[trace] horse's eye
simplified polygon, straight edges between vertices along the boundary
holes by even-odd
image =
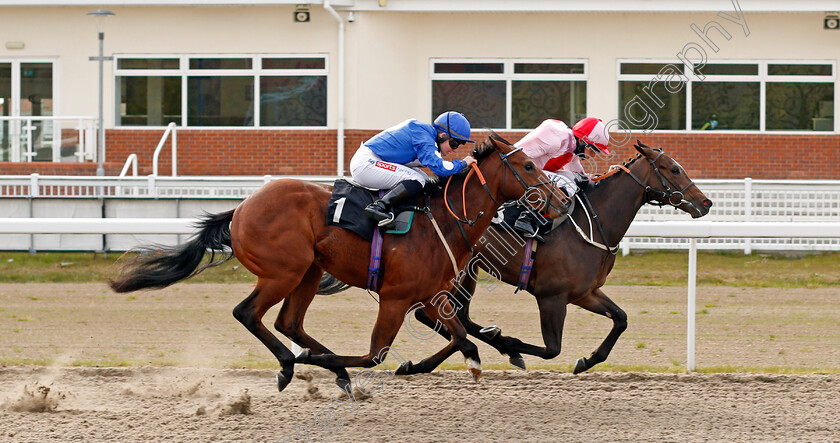
[[[535,168],[534,167],[533,163],[529,162],[527,163],[526,163],[524,167],[526,171],[531,171]]]
[[[680,171],[678,167],[674,166],[673,168],[672,166],[671,173],[674,175],[679,175],[680,173]]]

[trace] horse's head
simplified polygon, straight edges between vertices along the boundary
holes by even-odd
[[[669,205],[687,212],[694,218],[702,217],[709,212],[712,202],[694,183],[680,164],[670,157],[664,154],[662,150],[649,147],[637,140],[635,148],[647,161],[651,170],[646,180],[635,179],[645,186],[646,198],[649,202],[656,201],[663,205]]]
[[[489,137],[488,142],[479,146],[473,151],[473,155],[481,164],[482,169],[487,168],[492,168],[491,163],[502,170],[496,180],[496,201],[501,202],[515,200],[538,211],[548,210],[553,213],[557,209],[550,203],[563,196],[552,196],[556,189],[538,166],[534,163],[532,159],[508,142],[494,133]],[[493,151],[499,155],[492,155]]]

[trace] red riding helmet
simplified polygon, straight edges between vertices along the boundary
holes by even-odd
[[[591,117],[587,117],[576,123],[572,129],[573,133],[577,138],[581,139],[590,144],[593,145],[606,154],[610,154],[608,147],[610,140],[609,134],[606,130],[606,128],[601,119]]]

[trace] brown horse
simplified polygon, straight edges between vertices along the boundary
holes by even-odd
[[[498,327],[483,328],[469,319],[469,305],[476,286],[476,274],[467,274],[462,281],[462,286],[449,294],[452,303],[459,307],[457,314],[469,334],[491,345],[500,352],[509,356],[512,364],[524,369],[525,363],[520,354],[535,355],[547,360],[559,356],[567,305],[571,303],[614,320],[612,330],[590,357],[577,359],[574,373],[582,372],[605,360],[627,325],[627,315],[600,290],[614,264],[618,245],[639,209],[646,203],[669,205],[687,212],[694,218],[705,216],[713,204],[692,181],[680,165],[661,151],[639,143],[635,147],[640,154],[616,173],[582,190],[578,208],[571,217],[546,237],[546,243],[538,246],[532,270],[526,288],[537,300],[544,346],[527,344],[516,338],[502,336]],[[477,263],[492,276],[512,285],[517,285],[525,253],[525,242],[507,226],[491,225],[476,250]],[[404,363],[398,372],[407,374],[432,371],[435,360],[427,359],[418,364]],[[449,336],[448,332],[423,312],[416,310],[415,317],[445,337]],[[334,293],[340,288],[333,281]],[[328,275],[323,282],[331,282]]]
[[[326,223],[330,186],[295,180],[277,180],[264,186],[231,211],[205,217],[195,238],[185,244],[140,255],[120,276],[109,283],[116,292],[165,287],[195,274],[209,265],[199,268],[207,250],[223,253],[229,245],[233,255],[258,278],[254,291],[233,310],[234,316],[272,352],[283,368],[277,377],[278,389],[282,391],[291,380],[296,359],[292,352],[263,325],[262,318],[268,309],[286,299],[274,324],[277,330],[308,349],[297,358],[297,362],[318,365],[336,372],[338,385],[345,390],[350,385],[346,367],[370,367],[382,363],[409,309],[421,302],[429,317],[442,322],[452,334],[450,342],[439,354],[463,353],[474,377],[480,376],[480,362],[476,346],[466,338],[466,332],[457,317],[441,314],[453,310],[445,296],[433,301],[433,296],[452,287],[456,266],[462,270],[472,254],[470,246],[484,233],[501,202],[522,197],[527,191],[553,192],[547,178],[525,154],[494,135],[473,151],[479,169],[487,179],[486,185],[469,179],[466,171],[451,178],[453,200],[469,202],[463,209],[464,220],[448,216],[446,196],[440,185],[430,186],[427,213],[441,218],[415,217],[414,227],[407,235],[386,237],[383,248],[379,312],[373,329],[369,354],[359,356],[337,356],[303,330],[304,314],[314,297],[324,270],[354,286],[364,287],[367,283],[368,261],[371,244],[354,233]],[[451,251],[451,257],[436,233],[435,219]],[[476,218],[467,220],[467,210]]]

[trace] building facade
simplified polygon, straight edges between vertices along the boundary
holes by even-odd
[[[663,148],[697,178],[840,179],[840,137],[837,72],[840,47],[836,1],[598,1],[346,0],[299,3],[276,1],[199,1],[163,2],[126,0],[116,3],[93,1],[0,1],[0,174],[94,175],[97,165],[96,133],[99,87],[97,22],[88,13],[99,8],[114,12],[103,27],[105,60],[103,81],[106,175],[117,175],[131,154],[136,154],[141,175],[152,173],[152,155],[168,123],[177,124],[177,174],[182,175],[342,175],[359,144],[377,132],[409,118],[430,121],[443,110],[463,111],[476,128],[490,128],[514,142],[546,118],[558,118],[570,124],[587,115],[609,122],[616,157],[598,159],[591,165],[596,171],[633,155],[633,140]],[[173,172],[167,147],[160,157],[160,175]]]

